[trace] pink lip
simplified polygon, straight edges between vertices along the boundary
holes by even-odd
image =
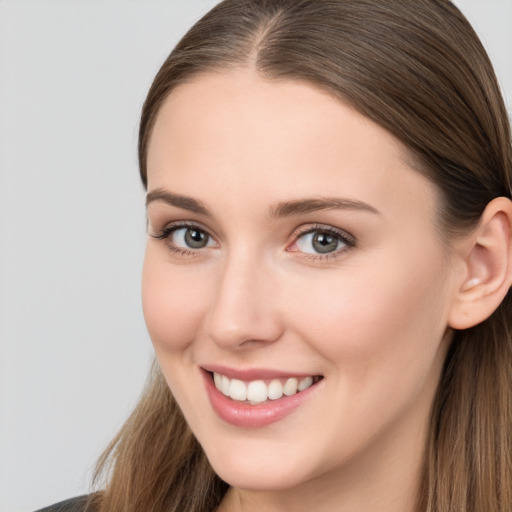
[[[313,374],[286,372],[277,370],[263,369],[248,369],[244,370],[231,368],[219,365],[206,365],[201,367],[208,372],[221,374],[226,376],[231,379],[238,379],[246,382],[256,380],[265,380],[283,378],[294,377],[300,379],[309,376],[313,376]]]
[[[251,405],[246,403],[234,401],[220,392],[214,385],[211,374],[203,370],[202,372],[204,379],[207,392],[213,408],[219,417],[228,423],[238,427],[251,428],[263,427],[279,421],[291,413],[307,400],[316,390],[322,380],[314,384],[307,389],[292,396],[284,396],[277,400],[269,400],[259,405]],[[252,379],[247,379],[246,373],[241,380],[254,380]],[[262,372],[258,373],[259,378],[270,378],[266,377],[261,377]],[[277,374],[270,377],[277,377]]]

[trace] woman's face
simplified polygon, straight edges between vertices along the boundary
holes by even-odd
[[[440,239],[435,225],[436,188],[408,165],[406,151],[388,132],[333,97],[303,82],[264,80],[249,70],[220,74],[203,75],[173,91],[160,110],[149,147],[148,166],[148,239],[143,275],[143,304],[146,321],[163,373],[188,422],[217,473],[231,485],[249,489],[283,489],[345,475],[408,472],[418,468],[430,408],[450,337],[446,322],[454,294],[457,269],[448,247]]]

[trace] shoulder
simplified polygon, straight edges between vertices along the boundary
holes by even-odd
[[[88,500],[90,496],[88,495],[81,496],[66,500],[44,508],[35,512],[85,512],[85,508]]]

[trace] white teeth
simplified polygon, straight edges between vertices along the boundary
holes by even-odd
[[[297,393],[298,386],[298,382],[296,378],[289,378],[286,382],[283,388],[283,393],[288,396],[290,396],[296,393]]]
[[[271,380],[268,385],[262,380],[257,380],[246,383],[238,379],[230,379],[226,376],[213,372],[213,378],[215,387],[225,395],[236,401],[246,402],[255,405],[266,401],[267,399],[274,400],[280,399],[284,395],[291,396],[308,388],[320,378],[309,376],[299,380],[293,377],[286,379],[283,384],[283,380],[275,379]]]
[[[236,379],[232,379],[229,388],[229,396],[234,400],[241,401],[245,401],[247,398],[247,388],[245,384],[241,381]]]
[[[310,387],[313,383],[313,378],[310,376],[308,376],[300,381],[298,385],[298,390],[299,392],[304,390]]]
[[[247,400],[254,402],[264,402],[267,398],[267,387],[265,383],[260,380],[252,381],[248,384],[247,389]]]
[[[280,381],[278,380],[272,380],[269,385],[267,394],[269,399],[273,400],[281,398],[283,394],[283,387]]]
[[[230,381],[229,378],[223,375],[221,377],[221,383],[220,390],[225,396],[229,396]]]

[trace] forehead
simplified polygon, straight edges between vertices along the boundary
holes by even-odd
[[[269,80],[250,69],[239,69],[231,72],[208,73],[196,75],[192,81],[179,85],[173,89],[158,112],[150,143],[150,150],[156,137],[155,132],[174,131],[174,135],[181,135],[189,137],[192,132],[197,140],[206,132],[211,139],[213,133],[221,141],[226,135],[233,136],[229,131],[235,121],[244,138],[252,137],[256,142],[263,136],[266,143],[274,142],[278,145],[296,140],[307,131],[311,138],[330,132],[347,141],[358,137],[360,131],[365,131],[367,136],[374,135],[370,142],[374,147],[377,143],[392,146],[398,158],[405,158],[408,154],[406,148],[391,134],[325,90],[302,80]],[[348,128],[343,130],[340,123],[345,124]]]
[[[415,190],[428,197],[431,205],[435,195],[433,185],[408,165],[409,152],[393,135],[332,95],[306,82],[265,80],[251,70],[199,75],[192,82],[178,86],[165,101],[158,114],[148,150],[148,189],[170,186],[175,190],[195,184],[200,195],[214,189],[219,180],[229,189],[247,188],[253,191],[266,190],[269,200],[288,200],[278,195],[333,195],[333,191],[365,201],[375,201],[376,209],[386,196],[405,194],[410,197]]]

